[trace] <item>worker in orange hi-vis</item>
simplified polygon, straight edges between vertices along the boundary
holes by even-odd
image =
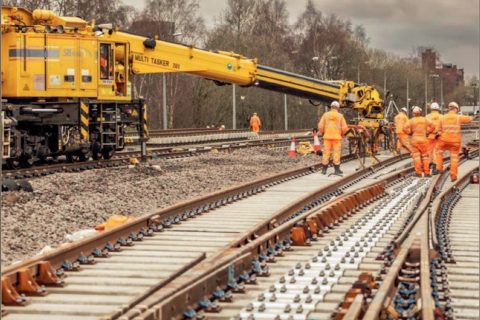
[[[412,135],[411,145],[412,151],[412,157],[414,162],[415,170],[417,176],[430,176],[430,167],[429,146],[427,138],[428,134],[434,132],[434,126],[431,121],[422,116],[422,109],[414,105],[413,110],[414,117],[412,118],[405,124],[403,129],[406,134]]]
[[[437,151],[438,137],[436,134],[438,131],[439,126],[442,116],[440,112],[440,107],[438,103],[434,102],[430,105],[431,112],[425,117],[433,123],[434,127],[434,132],[428,135],[429,151],[429,155],[431,162],[430,167],[431,165],[432,174],[436,174],[436,157]]]
[[[322,174],[326,174],[330,158],[333,152],[333,162],[335,170],[334,174],[339,175],[343,173],[340,169],[340,162],[342,142],[343,137],[349,129],[344,116],[339,111],[340,105],[338,101],[333,101],[331,104],[331,110],[323,114],[318,124],[319,133],[323,136],[323,148],[324,148],[322,160]]]
[[[437,159],[436,168],[438,172],[443,172],[443,155],[445,151],[449,151],[451,164],[450,169],[451,180],[453,181],[457,180],[459,157],[461,149],[461,125],[472,121],[473,117],[457,114],[460,109],[456,102],[450,102],[448,105],[449,111],[446,115],[445,113],[440,120],[438,131],[439,141],[437,147]]]
[[[394,120],[395,126],[395,130],[397,137],[397,143],[396,150],[398,154],[400,154],[402,148],[406,149],[410,154],[412,152],[411,147],[408,136],[403,130],[404,125],[408,122],[409,119],[407,115],[408,111],[406,108],[401,108],[400,112],[395,116]]]
[[[258,133],[260,130],[261,124],[262,126],[261,121],[257,114],[258,113],[253,113],[252,117],[250,119],[250,127],[253,132]]]

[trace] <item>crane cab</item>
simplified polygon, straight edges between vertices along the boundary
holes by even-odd
[[[98,41],[98,99],[101,100],[109,99],[130,100],[132,92],[128,69],[129,67],[127,59],[129,47],[128,43],[116,42],[108,42]]]
[[[72,34],[41,34],[29,32],[25,33],[7,33],[2,35],[2,96],[6,98],[85,98],[97,100],[104,100],[127,101],[131,100],[131,85],[128,69],[128,44],[119,42],[102,42],[98,38]]]

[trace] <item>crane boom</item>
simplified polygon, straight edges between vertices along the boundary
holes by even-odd
[[[324,81],[258,64],[256,59],[250,59],[236,53],[221,51],[213,52],[179,44],[156,40],[121,32],[114,32],[110,35],[131,43],[131,49],[132,73],[170,72],[182,72],[192,74],[223,83],[229,83],[244,86],[254,86],[313,100],[327,101],[338,100],[342,107],[348,107],[361,111],[362,117],[374,119],[383,119],[383,102],[378,91],[373,86],[359,85],[351,81]]]

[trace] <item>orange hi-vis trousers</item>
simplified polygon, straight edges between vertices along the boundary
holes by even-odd
[[[430,174],[430,170],[429,166],[430,164],[429,149],[429,144],[427,140],[415,141],[412,142],[412,156],[414,163],[416,173],[419,174],[425,173],[426,174]]]
[[[399,154],[401,151],[402,147],[404,148],[410,153],[412,152],[412,148],[410,144],[408,135],[404,133],[397,133],[397,143],[396,150]]]
[[[432,163],[436,164],[437,162],[437,152],[439,141],[438,139],[434,139],[430,138],[428,139],[429,147],[429,156]]]
[[[444,167],[443,166],[443,156],[445,151],[448,151],[450,154],[450,174],[452,180],[456,180],[458,174],[459,156],[461,149],[461,142],[445,142],[439,139],[437,146],[437,151],[436,160],[437,158],[436,167],[437,171],[443,171]]]
[[[341,151],[342,144],[342,140],[332,139],[324,139],[323,144],[324,149],[323,153],[322,162],[323,165],[328,165],[329,163],[330,158],[333,152],[333,164],[336,165],[340,165]]]

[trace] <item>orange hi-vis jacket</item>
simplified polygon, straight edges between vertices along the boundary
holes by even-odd
[[[259,117],[254,115],[250,119],[250,127],[255,130],[255,129],[258,130],[261,126],[261,121]]]
[[[439,111],[435,110],[432,110],[426,117],[426,119],[430,120],[433,123],[434,127],[434,132],[428,135],[428,139],[435,139],[435,135],[437,131],[438,132],[439,127],[442,116]]]
[[[405,125],[403,129],[405,133],[412,135],[412,143],[416,142],[427,141],[427,135],[434,131],[434,127],[433,123],[429,120],[422,116],[417,116],[419,117],[414,117],[408,121]]]
[[[401,112],[395,116],[394,120],[396,133],[398,134],[402,134],[404,133],[403,129],[405,125],[408,121],[409,119],[407,115],[403,112]]]
[[[341,140],[343,135],[345,135],[349,128],[343,115],[335,109],[333,109],[323,114],[318,124],[318,128],[321,135],[322,133],[324,140]]]
[[[444,115],[440,121],[438,130],[441,135],[440,138],[441,141],[451,143],[461,143],[461,125],[472,121],[472,117],[469,116],[459,115],[454,111],[450,111]]]

